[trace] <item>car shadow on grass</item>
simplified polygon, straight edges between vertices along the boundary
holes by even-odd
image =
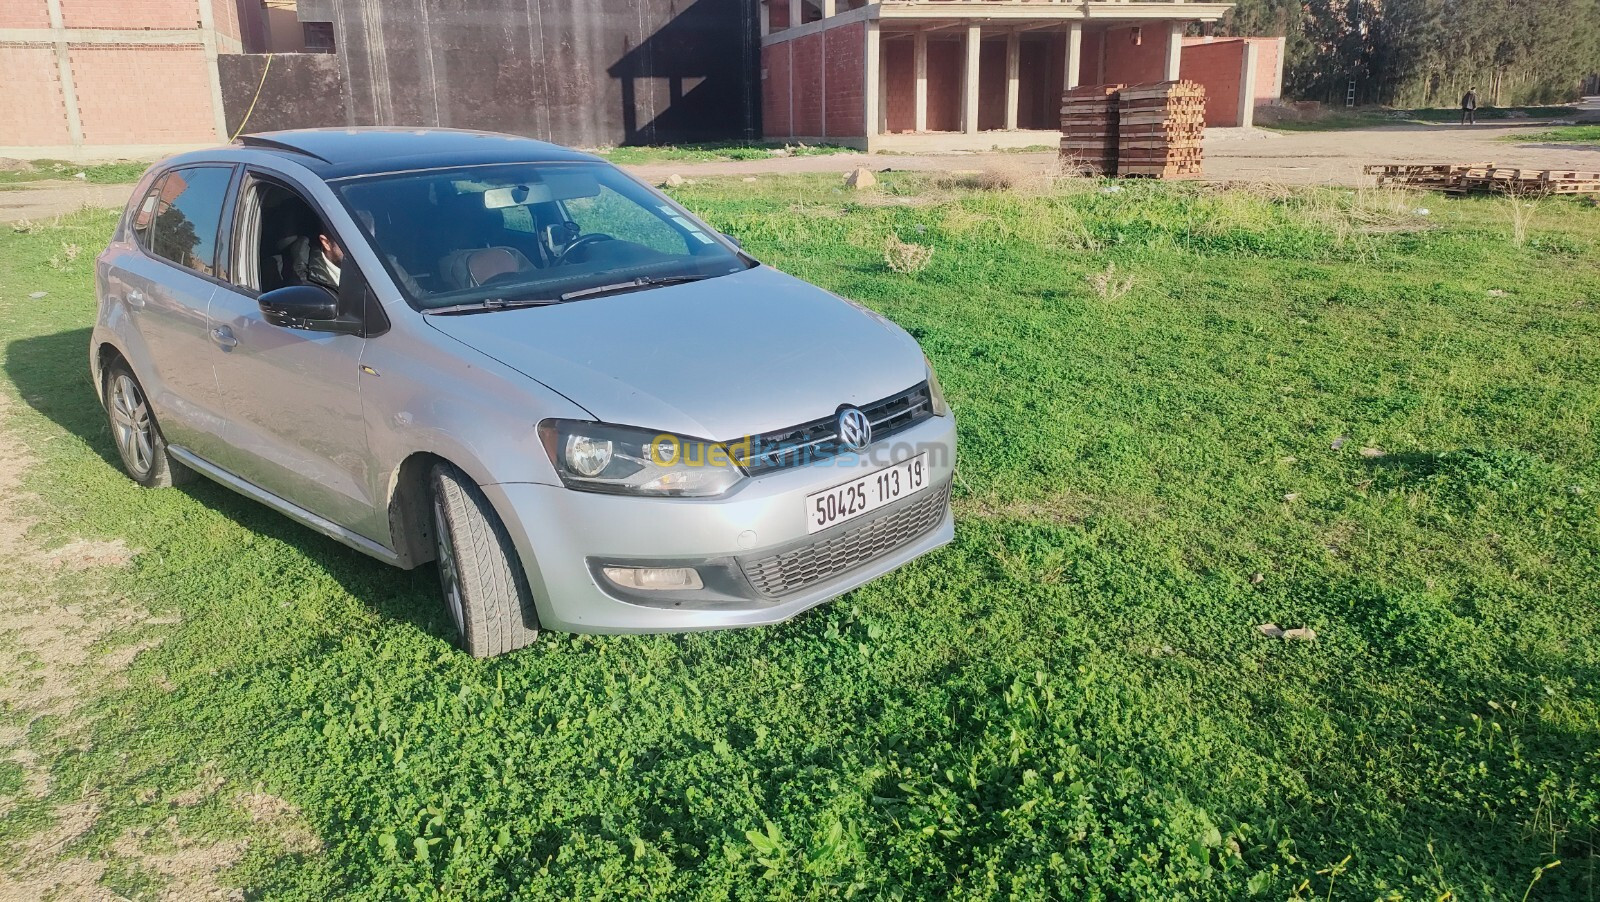
[[[425,634],[449,641],[452,633],[436,594],[435,570],[430,566],[407,572],[371,559],[268,508],[204,478],[198,478],[180,488],[185,494],[257,535],[288,545],[336,579],[350,594],[368,604],[382,616],[416,625]],[[87,359],[91,330],[84,328],[12,341],[6,348],[5,368],[25,403],[80,440],[107,465],[121,473],[122,465],[89,374]]]

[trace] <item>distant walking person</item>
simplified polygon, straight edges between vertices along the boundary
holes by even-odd
[[[1475,114],[1478,103],[1475,87],[1470,89],[1463,97],[1461,101],[1461,125],[1475,124]]]

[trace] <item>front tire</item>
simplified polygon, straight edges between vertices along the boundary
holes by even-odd
[[[445,610],[453,622],[462,647],[475,657],[490,657],[532,644],[539,632],[538,621],[525,575],[508,532],[479,487],[456,467],[441,463],[431,473],[433,523],[437,561]]]
[[[172,459],[142,386],[124,361],[118,359],[107,366],[104,377],[104,395],[113,438],[126,471],[135,482],[147,488],[164,488],[189,481],[193,472]]]

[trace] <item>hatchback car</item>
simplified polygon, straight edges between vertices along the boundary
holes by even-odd
[[[467,651],[483,657],[527,645],[542,627],[584,632],[686,631],[779,622],[904,564],[953,538],[949,501],[956,427],[927,359],[907,332],[871,311],[762,264],[675,202],[597,157],[520,137],[450,130],[348,129],[268,133],[162,161],[144,175],[97,268],[98,315],[89,359],[122,461],[139,484],[164,487],[199,472],[370,556],[407,569],[436,561],[445,609]]]

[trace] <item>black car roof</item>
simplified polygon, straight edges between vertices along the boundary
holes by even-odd
[[[408,129],[384,127],[357,127],[290,130],[243,135],[234,142],[236,146],[289,156],[327,180],[381,173],[456,166],[524,162],[568,162],[595,161],[600,158],[553,144],[523,137],[488,132],[452,129]]]

